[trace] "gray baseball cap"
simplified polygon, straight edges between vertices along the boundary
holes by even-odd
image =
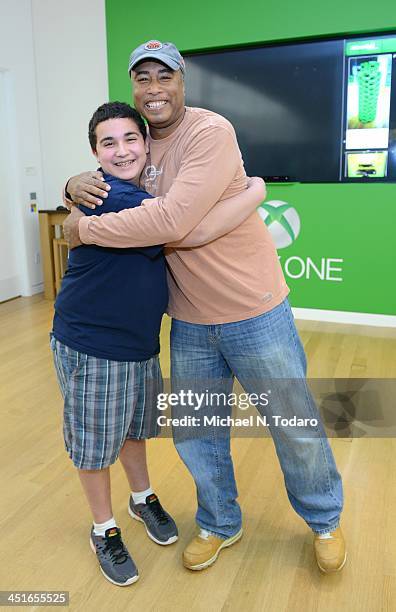
[[[180,70],[184,75],[185,69],[185,64],[181,55],[176,46],[169,42],[162,43],[157,40],[151,40],[136,48],[130,55],[128,73],[129,74],[136,64],[143,60],[147,59],[158,60],[173,70]]]

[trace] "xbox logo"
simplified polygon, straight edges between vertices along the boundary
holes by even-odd
[[[296,210],[289,204],[283,201],[276,200],[273,200],[261,205],[258,209],[259,214],[267,226],[278,249],[284,248],[291,245],[295,241],[299,234],[301,225],[299,216]]]

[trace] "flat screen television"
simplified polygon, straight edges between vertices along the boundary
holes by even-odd
[[[186,61],[186,105],[207,108],[223,115],[234,125],[248,174],[302,182],[387,182],[396,180],[396,33],[384,35],[369,35],[357,38],[320,40],[233,48],[183,54]]]

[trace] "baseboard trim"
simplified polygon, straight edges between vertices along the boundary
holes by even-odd
[[[30,297],[37,294],[42,293],[44,290],[44,284],[42,281],[31,285],[30,286],[28,290],[22,293],[23,298],[24,297]]]
[[[17,276],[1,279],[0,280],[0,302],[4,302],[14,298],[21,294],[20,285],[20,278],[21,277]]]
[[[361,313],[341,311],[324,310],[304,308],[292,308],[295,319],[329,322],[349,324],[364,325],[383,327],[396,328],[396,316],[365,313]]]

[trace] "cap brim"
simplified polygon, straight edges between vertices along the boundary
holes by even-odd
[[[142,55],[135,61],[129,65],[128,72],[130,72],[136,65],[144,60],[149,59],[160,62],[164,64],[173,70],[178,70],[182,68],[179,63],[165,55],[157,52],[154,54],[149,52]]]

